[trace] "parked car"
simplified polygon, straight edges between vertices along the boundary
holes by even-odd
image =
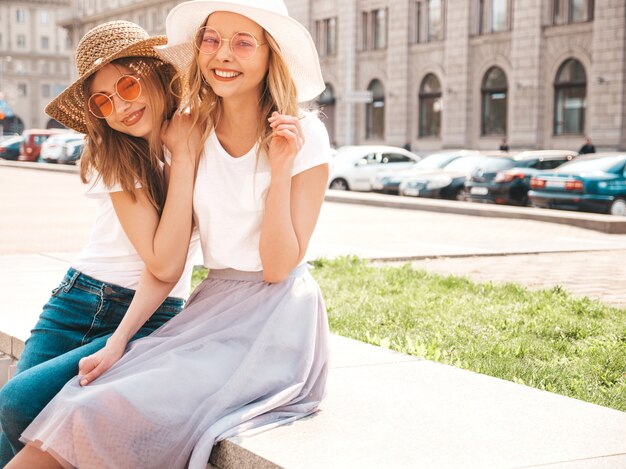
[[[553,170],[537,173],[531,180],[531,189],[528,194],[532,206],[604,213],[622,216],[626,216],[626,153],[609,153],[580,157]]]
[[[19,156],[20,152],[20,146],[22,142],[23,138],[20,136],[12,136],[7,138],[3,138],[0,142],[0,159],[9,160],[17,160]]]
[[[441,198],[448,199],[465,200],[464,185],[466,179],[474,169],[486,160],[487,156],[478,152],[455,159],[441,169],[407,178],[400,183],[399,189],[400,195],[418,197]]]
[[[530,189],[530,178],[539,171],[552,169],[577,157],[577,152],[566,150],[543,150],[539,151],[526,151],[519,153],[513,157],[514,162],[512,166],[504,163],[504,159],[500,162],[503,166],[498,169],[498,162],[489,167],[475,170],[465,184],[468,199],[475,202],[518,205],[528,205],[528,199],[527,194]]]
[[[19,161],[37,161],[40,156],[41,146],[51,135],[62,133],[67,133],[67,130],[61,129],[31,129],[27,130],[24,130],[22,134],[23,140],[20,151]]]
[[[58,161],[59,164],[65,164],[76,165],[80,159],[86,143],[83,139],[78,141],[72,141],[65,144],[66,149],[59,158]]]
[[[80,133],[72,132],[70,133],[66,133],[51,135],[41,146],[41,152],[40,156],[42,160],[48,163],[57,163],[62,157],[64,160],[70,148],[67,144],[78,142],[83,142],[85,135]]]
[[[373,191],[387,194],[393,194],[398,195],[400,183],[405,179],[418,176],[421,174],[425,174],[435,170],[441,169],[452,161],[462,156],[477,153],[465,150],[459,150],[455,151],[448,151],[435,153],[428,155],[408,169],[381,172],[372,179],[372,187]]]
[[[350,146],[340,148],[333,160],[329,185],[329,189],[342,190],[371,191],[371,179],[380,172],[392,169],[404,169],[410,167],[422,159],[421,157],[400,147],[362,145],[364,146]]]

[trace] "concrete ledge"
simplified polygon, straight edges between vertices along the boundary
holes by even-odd
[[[250,437],[238,437],[219,443],[211,458],[213,466],[221,469],[261,467],[299,469],[356,467],[361,468],[460,468],[469,469],[550,467],[569,468],[626,468],[626,413],[602,407],[483,375],[404,355],[334,335],[331,340],[334,361],[329,378],[328,395],[317,415]]]
[[[1,331],[0,332],[0,354],[4,354],[9,356],[15,359],[19,359],[23,351],[24,347],[24,341],[21,339],[12,336]]]
[[[382,467],[445,469],[462,467],[466,469],[544,467],[570,469],[616,469],[626,467],[626,413],[553,394],[491,377],[420,359],[338,336],[331,335],[332,362],[327,395],[319,412],[312,416],[257,435],[236,437],[217,443],[206,469],[301,469],[353,467],[378,469]],[[17,358],[23,349],[23,341],[0,332],[0,351]]]
[[[325,197],[326,201],[332,202],[426,211],[487,217],[526,219],[574,226],[611,234],[626,234],[626,217],[618,217],[609,215],[570,211],[499,205],[434,199],[405,197],[384,194],[328,190]]]
[[[79,167],[74,165],[55,164],[39,162],[12,161],[0,159],[0,166],[21,168],[39,170],[54,171],[58,172],[71,173],[79,173]]]

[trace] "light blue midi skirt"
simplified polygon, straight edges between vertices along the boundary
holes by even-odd
[[[285,281],[275,284],[264,283],[260,272],[214,271],[196,288],[183,311],[148,337],[134,341],[121,360],[93,383],[85,387],[79,387],[78,377],[71,380],[23,433],[22,440],[50,452],[64,467],[95,468],[178,468],[205,469],[213,444],[227,437],[274,427],[314,413],[323,397],[328,370],[328,324],[322,296],[306,265],[300,265]]]

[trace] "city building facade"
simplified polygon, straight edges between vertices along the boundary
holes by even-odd
[[[579,148],[588,135],[599,149],[626,149],[626,2],[622,0],[344,0],[285,0],[291,14],[310,30],[319,52],[327,88],[317,101],[334,145],[377,143],[407,145],[420,152],[449,148],[497,149],[505,139],[510,148]],[[36,17],[37,5],[44,4],[56,12],[64,4],[69,7],[59,13],[57,23],[65,33],[57,33],[54,46],[70,45],[65,54],[71,54],[82,34],[98,24],[118,18],[136,22],[152,34],[163,34],[166,15],[179,1],[163,0],[52,0],[9,2],[0,5],[0,24],[3,32],[19,5],[31,5]],[[43,47],[42,39],[30,32],[28,43]],[[30,59],[29,70],[34,70],[36,59]],[[43,81],[32,85],[45,90]],[[7,45],[0,37],[0,52]],[[36,114],[35,102],[27,106]],[[52,94],[57,81],[51,80]],[[76,72],[71,66],[70,80]],[[4,73],[6,64],[0,61]]]
[[[66,30],[57,24],[70,4],[70,0],[1,0],[0,8],[0,130],[4,133],[19,133],[25,128],[41,128],[61,126],[46,115],[43,110],[46,104],[69,84],[70,76],[70,52],[73,46],[68,39]]]
[[[621,0],[357,0],[336,2],[331,0],[287,1],[293,15],[310,28],[320,53],[327,89],[320,99],[332,139],[337,145],[373,143],[406,144],[419,151],[455,148],[497,149],[505,138],[511,148],[557,148],[578,149],[588,135],[599,149],[626,149],[626,2]]]

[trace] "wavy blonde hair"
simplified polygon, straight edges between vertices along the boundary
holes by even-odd
[[[121,65],[131,70],[141,78],[142,93],[146,93],[151,102],[152,121],[155,125],[147,140],[129,135],[111,128],[104,119],[99,119],[92,115],[85,101],[85,110],[88,131],[85,149],[81,157],[80,174],[83,182],[87,183],[95,171],[99,174],[105,184],[109,187],[119,183],[123,190],[131,194],[132,200],[136,200],[135,189],[138,182],[145,191],[150,202],[160,214],[165,201],[166,189],[161,163],[164,159],[162,142],[160,134],[160,123],[170,118],[178,106],[180,93],[180,83],[173,66],[156,58],[144,57],[130,57],[116,60],[110,63]],[[84,84],[84,96],[90,96],[89,88],[93,78],[93,74]]]
[[[275,40],[268,32],[264,31],[267,44],[270,49],[268,71],[261,85],[262,91],[259,105],[260,109],[257,127],[257,140],[259,144],[257,157],[261,154],[266,154],[269,149],[272,131],[267,120],[274,111],[284,114],[298,116],[301,111],[298,105],[297,87],[281,54],[279,46]],[[203,129],[202,139],[204,143],[218,123],[223,110],[221,97],[217,96],[204,80],[198,62],[199,51],[194,47],[195,55],[188,71],[180,73],[178,77],[186,82],[186,100],[189,106],[193,124]]]

